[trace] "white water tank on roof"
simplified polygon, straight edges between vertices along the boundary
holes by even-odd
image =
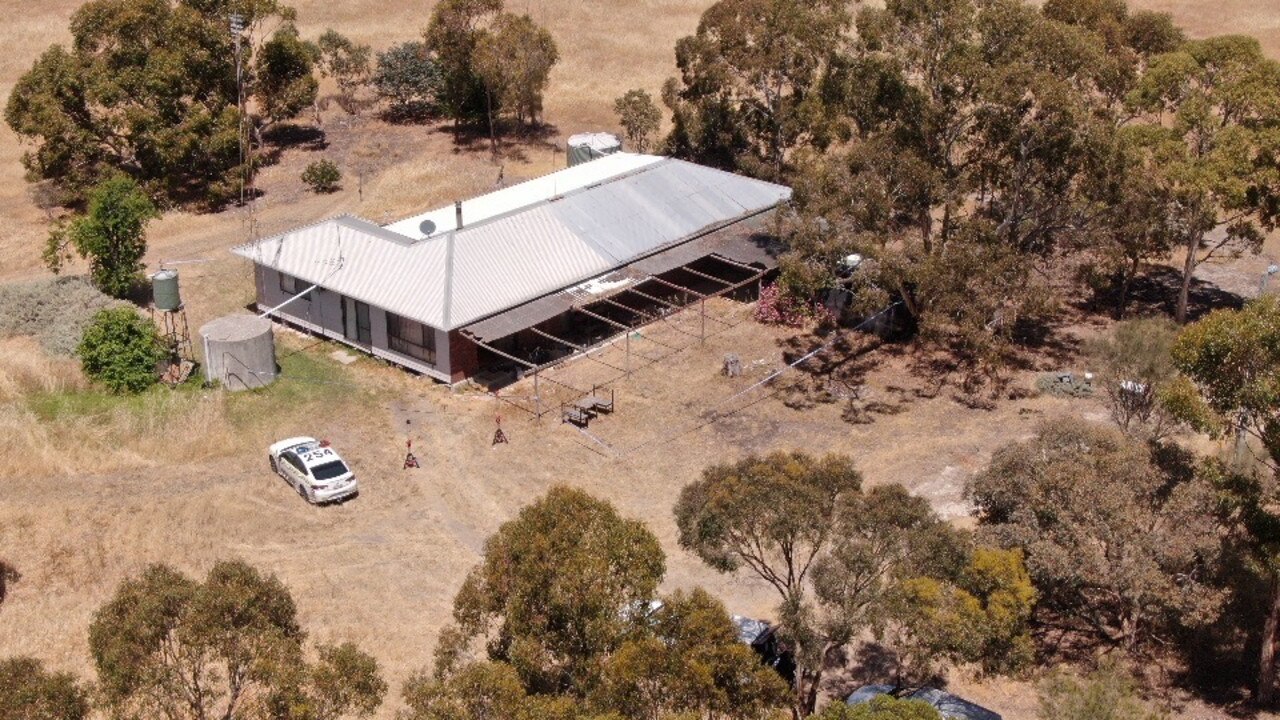
[[[609,133],[599,132],[597,133],[582,133],[571,136],[567,142],[568,167],[574,166],[591,160],[618,152],[623,148],[618,137]]]
[[[226,389],[235,391],[262,387],[273,383],[278,375],[271,322],[263,317],[247,314],[233,314],[211,321],[200,328],[205,360],[204,364],[206,381],[219,383]]]

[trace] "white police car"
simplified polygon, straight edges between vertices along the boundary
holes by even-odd
[[[347,464],[327,442],[322,442],[310,437],[295,437],[275,443],[269,449],[269,461],[271,469],[285,479],[304,499],[313,504],[336,501],[355,496],[358,492],[358,485],[355,477]]]

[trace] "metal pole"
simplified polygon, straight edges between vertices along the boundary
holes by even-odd
[[[540,399],[539,379],[540,371],[535,369],[534,376],[534,386],[535,394],[534,398],[535,402],[535,413],[538,418],[541,418]]]
[[[705,298],[700,301],[700,314],[701,320],[700,343],[705,343],[706,318],[705,309]]]
[[[627,377],[630,377],[631,371],[631,359],[630,343],[631,331],[627,331],[625,335],[625,351],[626,355],[625,360],[625,370]]]

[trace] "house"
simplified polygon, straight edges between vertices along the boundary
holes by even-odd
[[[954,695],[935,688],[920,688],[904,693],[901,688],[891,685],[868,685],[857,689],[846,698],[845,703],[851,706],[865,703],[880,695],[893,695],[899,698],[921,700],[934,707],[945,720],[1003,720],[999,714]]]
[[[768,242],[769,221],[777,207],[791,198],[790,188],[674,159],[619,152],[465,201],[382,226],[348,214],[236,247],[232,252],[254,263],[257,308],[278,320],[349,345],[444,382],[458,382],[482,372],[528,372],[563,359],[658,312],[756,286],[763,274],[777,266]]]

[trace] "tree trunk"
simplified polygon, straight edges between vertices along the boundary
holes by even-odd
[[[1266,708],[1272,706],[1275,700],[1276,670],[1276,649],[1277,631],[1280,630],[1280,577],[1272,577],[1272,603],[1264,627],[1261,645],[1259,678],[1256,698],[1258,703]]]
[[[823,673],[822,667],[816,670],[808,671],[797,668],[796,683],[792,707],[792,714],[793,720],[801,720],[813,714],[815,709],[820,685]],[[825,656],[822,664],[825,664]]]
[[[494,118],[492,98],[491,94],[486,91],[486,112],[488,121],[491,144],[491,151],[495,158],[498,153],[498,148],[496,138],[495,122]]]
[[[1128,268],[1122,271],[1123,276],[1115,309],[1115,320],[1122,320],[1128,303],[1132,285],[1138,271],[1140,262],[1139,258],[1134,258]]]
[[[932,235],[933,221],[930,208],[926,207],[921,212],[919,222],[922,240],[923,248],[926,254],[932,254],[933,249],[932,244]]]
[[[1186,249],[1187,255],[1184,262],[1183,275],[1176,307],[1176,320],[1180,323],[1185,323],[1188,315],[1189,292],[1197,262],[1197,254],[1202,241],[1202,235],[1197,233],[1188,241]]]

